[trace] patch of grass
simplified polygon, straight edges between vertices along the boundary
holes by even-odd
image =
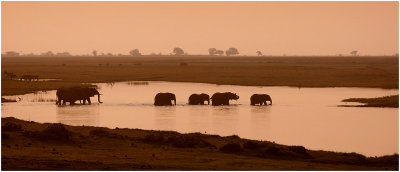
[[[399,95],[390,95],[392,96],[388,96],[373,98],[351,98],[342,100],[342,102],[356,102],[363,103],[366,105],[355,105],[353,106],[360,107],[393,107],[398,108],[399,106]]]

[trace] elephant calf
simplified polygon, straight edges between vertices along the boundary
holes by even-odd
[[[172,103],[172,99],[174,101],[174,105],[176,105],[176,99],[175,94],[171,93],[158,93],[155,97],[154,105],[157,106],[164,106],[173,105]]]
[[[208,94],[203,93],[201,94],[192,94],[189,98],[189,103],[187,104],[192,105],[204,105],[204,101],[207,101],[209,105],[210,101],[210,98]]]
[[[213,107],[214,106],[219,105],[229,105],[229,100],[238,100],[239,98],[239,96],[235,93],[228,92],[222,93],[216,92],[218,93],[214,93],[211,98],[212,102]]]
[[[265,105],[267,105],[267,101],[270,101],[270,105],[272,105],[272,100],[270,96],[266,94],[253,94],[250,99],[251,103],[251,105],[254,105],[259,104],[260,106],[264,104]]]

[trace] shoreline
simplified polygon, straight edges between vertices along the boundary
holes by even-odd
[[[356,153],[347,153],[317,150],[309,150],[301,146],[290,146],[278,144],[273,142],[244,139],[237,136],[222,136],[196,133],[181,134],[177,132],[119,128],[112,129],[103,127],[79,126],[71,126],[62,124],[29,122],[10,117],[2,118],[2,170],[126,170],[253,170],[398,170],[398,154],[375,157],[369,157]]]
[[[171,81],[151,80],[121,80],[123,81],[105,82],[99,82],[83,83],[79,83],[77,84],[89,86],[94,86],[97,84],[113,83],[134,82],[163,82],[184,83],[203,84],[207,84],[221,86],[230,86],[259,87],[280,87],[299,88],[299,89],[306,88],[349,88],[370,89],[375,89],[394,90],[399,90],[399,88],[391,88],[373,87],[369,87],[349,86],[347,87],[343,86],[317,86],[313,87],[303,86],[299,87],[299,86],[279,85],[266,86],[256,85],[248,85],[228,84],[220,84],[201,82],[193,82],[175,81]],[[45,88],[47,89],[34,90],[36,91],[31,90],[30,92],[25,92],[10,94],[2,94],[2,96],[16,96],[20,95],[36,93],[40,91],[54,91],[58,89]],[[348,106],[351,107],[374,107],[372,106]],[[48,81],[41,81],[44,82],[50,82]],[[74,86],[79,86],[77,85],[71,85]]]
[[[370,98],[348,98],[341,101],[344,102],[355,102],[362,103],[362,105],[342,105],[342,107],[378,107],[395,108],[399,108],[399,95],[397,94],[398,95],[393,95],[380,97]]]

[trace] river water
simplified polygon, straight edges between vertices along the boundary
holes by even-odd
[[[15,96],[3,96],[12,99],[18,99],[17,103],[3,103],[1,109],[2,117],[14,117],[25,120],[40,122],[58,122],[71,125],[83,125],[109,127],[149,129],[156,130],[174,130],[182,133],[197,132],[226,136],[235,134],[243,138],[273,141],[277,143],[288,145],[302,145],[308,149],[347,152],[355,152],[370,156],[377,156],[398,153],[399,141],[399,108],[339,107],[337,105],[353,105],[340,100],[353,97],[375,97],[399,94],[398,89],[358,88],[314,88],[241,86],[175,82],[123,82],[118,83],[102,83],[98,84],[103,104],[97,103],[97,97],[92,98],[92,105],[59,106],[55,105],[55,91],[51,91]],[[231,106],[187,105],[188,97],[193,93],[206,93],[211,95],[216,92],[226,92],[228,91],[236,93],[241,97],[236,101],[231,101]],[[160,92],[170,92],[175,94],[177,98],[177,105],[169,107],[153,107],[154,96]],[[273,106],[250,106],[250,96],[256,93],[260,94],[265,93],[270,95],[273,101]]]

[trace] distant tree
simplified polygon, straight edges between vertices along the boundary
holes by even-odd
[[[256,52],[258,56],[262,56],[263,55],[261,51],[258,51]]]
[[[20,54],[20,53],[13,51],[8,51],[4,54],[7,56],[19,56]]]
[[[358,52],[359,51],[353,50],[355,51],[351,51],[350,54],[354,56],[357,56]]]
[[[140,56],[141,54],[138,49],[133,49],[135,50],[131,50],[130,53],[129,51],[130,55],[135,56]]]
[[[222,50],[218,50],[214,53],[217,53],[215,54],[221,56],[224,55],[224,51]]]
[[[183,55],[186,53],[183,51],[184,50],[178,47],[177,47],[173,49],[173,54],[176,55]]]
[[[70,56],[72,55],[68,52],[64,52],[60,53],[56,53],[56,56]]]
[[[97,51],[95,50],[93,50],[92,54],[94,55],[92,56],[97,56]]]
[[[107,53],[107,56],[113,56],[113,54],[111,53]]]
[[[45,56],[54,56],[54,53],[52,51],[48,51],[48,52],[43,53],[40,55]]]
[[[225,54],[228,56],[234,55],[238,55],[239,53],[237,49],[232,47],[233,48],[228,48],[230,49],[226,50]]]
[[[31,57],[36,55],[33,53],[27,53],[29,54],[24,54],[24,56],[30,56]]]
[[[216,55],[216,53],[217,49],[215,48],[210,48],[208,49],[209,55],[214,56],[212,55]]]

